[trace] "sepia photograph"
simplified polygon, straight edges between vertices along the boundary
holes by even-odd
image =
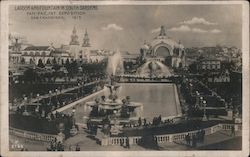
[[[210,3],[188,2],[171,3],[165,2],[94,2],[60,2],[32,3],[28,1],[21,3],[15,2],[5,4],[0,16],[5,18],[1,23],[1,93],[1,136],[3,156],[12,156],[26,154],[30,156],[38,156],[45,152],[49,155],[59,153],[63,156],[72,156],[72,154],[91,152],[106,155],[113,152],[114,157],[124,154],[134,156],[147,155],[178,156],[249,156],[249,151],[249,75],[249,39],[248,3],[240,2],[229,3],[221,2]]]

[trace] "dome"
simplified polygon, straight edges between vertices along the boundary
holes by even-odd
[[[172,49],[175,47],[179,47],[179,44],[175,41],[167,37],[165,38],[157,38],[154,40],[153,41],[151,44],[153,48],[154,47],[159,44],[166,44],[172,47]]]

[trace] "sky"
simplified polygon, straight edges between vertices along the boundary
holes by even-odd
[[[19,10],[15,10],[15,6],[11,6],[9,12],[9,28],[11,33],[18,36],[25,36],[29,44],[38,45],[48,45],[52,42],[55,47],[59,47],[62,44],[69,44],[73,28],[76,27],[80,43],[82,43],[85,29],[88,31],[91,45],[93,49],[106,49],[128,51],[132,53],[137,53],[145,40],[150,43],[159,33],[159,29],[161,25],[164,25],[168,36],[177,41],[179,41],[186,47],[192,47],[215,46],[216,44],[228,46],[235,46],[241,49],[242,41],[242,10],[241,5],[227,5],[176,5],[154,6],[134,6],[128,5],[118,6],[98,6],[98,10],[91,10],[85,11],[85,14],[81,16],[81,19],[74,19],[70,16],[64,16],[64,19],[43,19],[37,20],[31,19],[31,15],[27,15],[27,11]],[[37,9],[32,11],[37,13]]]

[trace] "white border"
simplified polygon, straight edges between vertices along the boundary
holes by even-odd
[[[158,157],[163,156],[172,156],[170,157],[179,156],[200,156],[198,157],[207,156],[221,156],[234,157],[238,156],[243,157],[249,155],[249,86],[249,19],[249,5],[247,1],[18,1],[1,1],[1,33],[0,74],[1,78],[0,81],[0,85],[1,123],[1,156],[17,156],[21,157],[38,156],[76,156],[74,157],[86,156],[145,156],[143,157],[152,156]],[[243,74],[242,80],[243,88],[243,140],[242,151],[132,151],[128,152],[122,151],[99,151],[63,152],[40,152],[38,151],[34,152],[30,151],[26,152],[13,152],[8,151],[9,147],[8,124],[8,52],[8,6],[16,4],[21,5],[88,5],[153,5],[200,5],[204,4],[215,5],[241,4],[243,8],[242,13],[242,32]]]

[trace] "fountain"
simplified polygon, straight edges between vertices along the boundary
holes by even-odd
[[[99,121],[106,117],[111,118],[111,120],[114,118],[118,120],[120,122],[128,122],[133,119],[137,119],[142,116],[142,104],[137,102],[131,102],[129,96],[125,97],[127,98],[122,100],[118,97],[118,90],[121,86],[117,84],[116,85],[115,78],[112,74],[110,77],[110,83],[104,86],[108,89],[109,93],[108,97],[106,99],[106,96],[102,96],[100,100],[100,98],[96,98],[95,101],[91,101],[86,103],[87,107],[91,107],[92,109],[90,113],[90,118],[95,119],[99,119]]]
[[[122,66],[121,63],[122,61],[120,53],[118,53],[120,52],[116,53],[111,57],[109,59],[107,70],[110,76],[110,80],[108,84],[105,85],[106,91],[108,91],[108,96],[103,95],[103,96],[95,98],[95,100],[93,101],[86,102],[86,106],[87,108],[91,108],[91,111],[89,115],[89,120],[87,120],[91,123],[98,123],[98,124],[103,126],[103,129],[108,128],[109,128],[109,132],[112,134],[118,134],[120,129],[122,125],[130,123],[130,121],[137,120],[141,117],[142,117],[143,103],[133,102],[130,101],[130,97],[128,96],[124,99],[121,100],[118,95],[118,90],[119,92],[120,85],[116,83],[115,76],[118,70],[118,68]],[[122,69],[121,67],[120,70]]]
[[[165,78],[172,76],[172,74],[169,68],[162,63],[158,61],[154,60],[150,60],[145,63],[139,68],[137,72],[139,75],[139,76],[147,78],[152,78],[167,77]]]
[[[119,50],[118,49],[115,53],[114,51],[114,54],[108,58],[108,63],[107,70],[108,74],[116,75],[117,74],[123,74],[124,72],[123,66],[123,62],[121,54]]]

